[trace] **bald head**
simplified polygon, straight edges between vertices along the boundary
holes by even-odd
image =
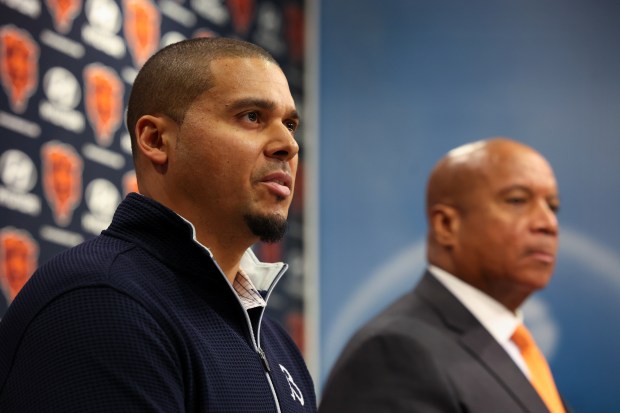
[[[449,205],[459,209],[464,210],[471,201],[472,190],[479,185],[483,185],[489,176],[494,174],[505,161],[513,157],[518,153],[530,153],[541,158],[546,163],[540,154],[530,147],[514,140],[502,137],[498,137],[465,144],[449,151],[434,167],[427,184],[426,204],[427,214],[431,211],[433,205],[440,203]]]
[[[488,294],[512,309],[516,308],[532,291],[545,286],[554,268],[558,226],[556,215],[559,203],[556,181],[552,169],[543,156],[531,147],[507,138],[499,137],[467,144],[449,151],[434,167],[427,184],[426,207],[429,227],[427,253],[429,262],[447,271]]]

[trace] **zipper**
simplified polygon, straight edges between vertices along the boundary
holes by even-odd
[[[271,371],[268,361],[264,352],[262,348],[260,347],[258,347],[258,352],[262,362],[264,368],[266,372],[266,373],[270,373]]]
[[[260,332],[262,320],[264,314],[265,308],[261,311],[257,325],[257,337],[255,337],[252,327],[251,321],[247,312],[243,307],[242,303],[233,287],[226,277],[210,250],[199,242],[196,238],[195,226],[183,218],[192,228],[194,241],[208,253],[215,267],[219,270],[220,274],[226,281],[238,304],[243,312],[247,327],[252,341],[252,345],[254,349],[258,354],[265,371],[266,377],[269,385],[271,389],[277,413],[281,413],[280,403],[272,380],[270,375],[271,371],[266,355],[260,346]],[[267,303],[268,299],[276,285],[288,268],[288,264],[285,263],[270,285],[264,302]]]
[[[237,301],[243,313],[252,342],[252,346],[257,353],[265,370],[266,378],[271,389],[277,413],[281,413],[280,403],[271,377],[271,370],[266,356],[260,345],[260,330],[265,308],[261,313],[257,325],[257,337],[255,337],[252,327],[251,321],[247,312],[244,308],[235,290],[226,277],[208,249],[205,248],[211,256],[213,262],[220,272],[221,275],[225,278],[230,289]],[[288,268],[287,264],[284,265],[280,271],[276,276],[270,286],[267,294],[265,298],[266,303],[276,285]]]

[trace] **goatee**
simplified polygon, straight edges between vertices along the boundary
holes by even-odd
[[[274,243],[280,241],[286,232],[287,226],[287,219],[277,214],[267,216],[246,214],[244,217],[246,223],[253,234],[259,237],[261,241],[268,243]]]

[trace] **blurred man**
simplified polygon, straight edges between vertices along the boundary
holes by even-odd
[[[127,116],[140,195],[132,192],[119,206],[110,227],[97,238],[61,254],[39,269],[19,294],[0,325],[0,412],[313,412],[316,408],[313,386],[301,354],[283,329],[263,315],[267,299],[287,265],[260,263],[248,247],[259,240],[270,242],[280,239],[285,230],[288,210],[293,194],[299,147],[294,137],[299,117],[285,76],[273,58],[258,46],[236,40],[218,38],[187,40],[160,50],[143,66],[132,87]]]
[[[512,336],[523,331],[520,307],[530,294],[546,286],[553,272],[558,242],[558,223],[556,215],[559,205],[558,191],[553,171],[545,159],[531,148],[509,139],[497,138],[468,144],[452,150],[435,166],[428,183],[426,205],[429,230],[427,244],[428,269],[414,290],[401,298],[365,326],[353,337],[336,363],[326,384],[320,408],[323,413],[364,412],[448,412],[557,413],[565,411],[546,363],[535,346],[526,349],[521,337]]]

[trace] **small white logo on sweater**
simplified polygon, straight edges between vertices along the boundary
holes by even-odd
[[[304,403],[304,399],[302,394],[298,386],[297,386],[288,370],[283,366],[281,364],[279,365],[282,371],[285,375],[288,383],[291,390],[291,396],[294,400],[298,400],[303,407]]]

